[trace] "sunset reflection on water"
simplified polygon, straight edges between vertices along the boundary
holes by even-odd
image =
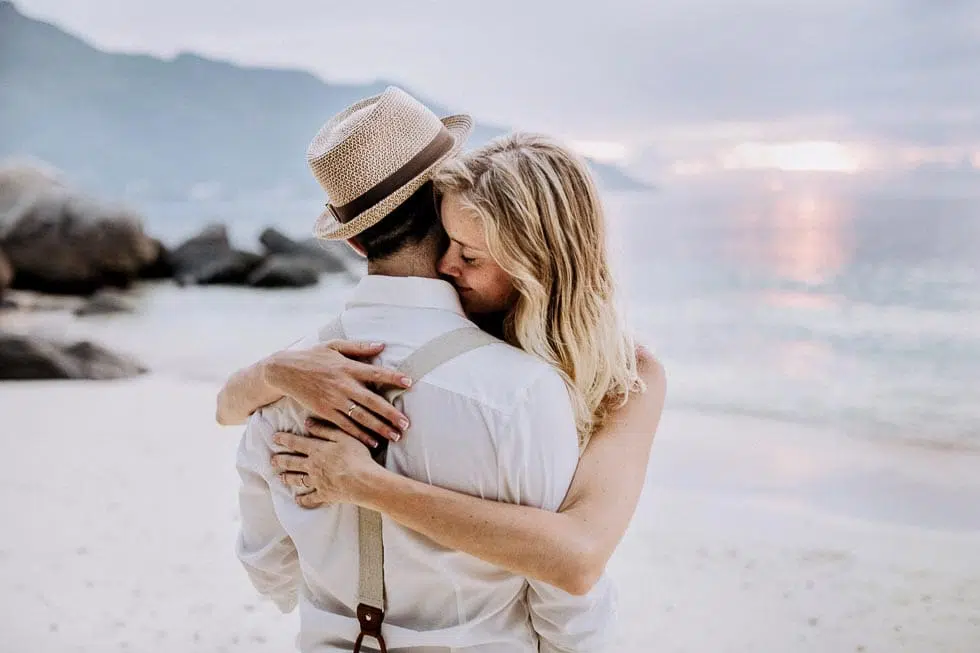
[[[742,226],[732,244],[734,256],[745,264],[768,271],[780,279],[793,282],[809,287],[819,287],[836,277],[849,262],[853,251],[853,207],[846,199],[827,193],[783,191],[776,191],[761,197],[754,197],[735,209],[734,219]],[[798,293],[788,293],[787,302],[798,304],[802,302]],[[769,293],[772,301],[779,301],[780,293]]]

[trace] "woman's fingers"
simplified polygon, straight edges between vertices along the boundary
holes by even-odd
[[[317,508],[327,503],[319,497],[319,493],[315,491],[312,491],[307,493],[296,495],[294,499],[298,505],[304,508],[312,509]]]
[[[348,357],[355,358],[368,358],[376,356],[384,349],[385,345],[382,343],[373,343],[358,341],[342,340],[337,340],[327,341],[326,346]]]
[[[277,432],[273,437],[273,442],[292,451],[304,454],[309,454],[311,449],[311,442],[307,437],[285,432]]]
[[[349,413],[349,417],[367,429],[390,440],[399,441],[403,433],[401,429],[407,428],[408,422],[393,406],[384,399],[373,392],[363,387],[354,385],[349,390],[355,405]],[[398,428],[392,426],[392,422],[397,424],[402,421]]]
[[[363,443],[367,446],[372,448],[376,447],[378,443],[376,438],[368,433],[357,423],[348,418],[345,414],[335,411],[329,420],[338,428]],[[326,438],[335,437],[336,429],[318,423],[311,426],[308,420],[307,427],[314,435]]]
[[[391,386],[406,389],[411,387],[412,379],[400,372],[379,366],[353,361],[349,361],[348,368],[354,377],[365,382],[373,383],[378,386]]]
[[[292,472],[284,472],[279,474],[281,481],[287,486],[296,490],[311,490],[309,482],[309,477],[306,473]]]
[[[277,453],[272,456],[270,462],[274,469],[279,472],[285,472],[306,473],[307,469],[306,465],[308,457],[289,453]]]

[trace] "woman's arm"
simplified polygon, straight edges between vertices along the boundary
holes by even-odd
[[[523,576],[535,578],[577,595],[587,593],[599,578],[632,518],[644,483],[649,455],[665,397],[665,378],[662,366],[644,350],[640,357],[640,373],[648,388],[610,416],[609,421],[590,441],[580,461],[563,506],[558,513],[518,505],[494,502],[443,489],[397,475],[371,462],[367,451],[353,440],[309,424],[311,433],[332,441],[326,450],[309,438],[278,433],[276,441],[309,457],[275,455],[273,462],[290,485],[303,488],[303,474],[310,474],[316,491],[296,499],[309,508],[328,501],[348,501],[382,512],[401,524],[424,535],[449,548],[462,551]]]
[[[253,412],[286,396],[293,398],[313,413],[329,421],[370,446],[376,446],[378,436],[397,440],[408,425],[407,418],[372,389],[384,386],[407,388],[412,381],[395,371],[353,360],[375,357],[385,345],[350,341],[336,340],[306,349],[289,349],[278,352],[233,374],[218,393],[216,416],[218,423],[224,425],[244,423]]]
[[[278,400],[284,396],[283,392],[269,382],[266,372],[268,359],[264,359],[232,374],[219,392],[217,399],[216,421],[222,425],[237,425],[245,423],[251,414],[257,410]]]

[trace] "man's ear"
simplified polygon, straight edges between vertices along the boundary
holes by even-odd
[[[366,251],[357,240],[355,236],[346,240],[347,245],[362,257],[366,258]]]

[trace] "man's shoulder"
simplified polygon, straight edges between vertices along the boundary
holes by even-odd
[[[274,431],[305,432],[305,421],[311,414],[309,410],[290,397],[283,397],[277,401],[261,408],[251,415],[249,422],[263,425],[270,431],[269,438]]]
[[[525,400],[534,387],[564,387],[561,377],[554,368],[535,356],[502,341],[498,341],[466,352],[432,371],[422,381],[468,398],[500,413],[510,414]]]

